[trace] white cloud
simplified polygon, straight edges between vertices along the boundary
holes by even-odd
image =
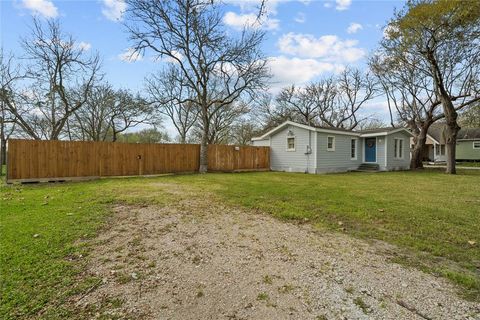
[[[363,26],[361,24],[357,23],[350,23],[349,27],[347,29],[347,33],[352,34],[353,34],[363,29]]]
[[[82,50],[87,51],[91,49],[91,44],[86,42],[79,42],[77,45],[78,48]]]
[[[58,10],[56,6],[49,0],[22,0],[22,6],[32,12],[32,14],[39,15],[40,15],[46,18],[54,18],[58,16]]]
[[[332,7],[332,3],[330,2],[325,2],[324,5],[325,8],[331,8]]]
[[[302,12],[298,12],[294,20],[298,23],[304,23],[306,21],[306,17],[304,13]]]
[[[303,59],[295,57],[291,58],[284,56],[279,56],[275,57],[271,57],[268,62],[268,65],[273,76],[273,85],[274,89],[277,88],[294,83],[299,85],[304,84],[316,77],[324,73],[332,72],[336,73],[343,70],[344,66],[340,64],[319,61],[315,59]]]
[[[126,4],[124,0],[103,0],[103,4],[102,13],[107,19],[117,22],[122,20],[123,13],[125,12],[126,8]]]
[[[338,37],[334,35],[325,35],[317,38],[312,35],[306,34],[297,34],[292,32],[283,35],[279,40],[277,44],[281,52],[287,54],[305,58],[321,58],[326,61],[330,62],[345,63],[352,63],[362,59],[365,55],[365,50],[357,47],[358,41],[356,40],[342,40]]]
[[[118,58],[123,61],[127,62],[131,63],[129,62],[141,61],[143,58],[140,53],[136,51],[132,48],[128,48],[122,53],[118,55]]]
[[[240,30],[244,27],[253,28],[263,28],[267,30],[277,30],[280,26],[280,20],[275,18],[278,4],[285,0],[270,0],[263,2],[263,0],[228,0],[225,2],[237,5],[240,9],[240,13],[230,11],[225,14],[223,20],[225,24],[234,28],[235,29]],[[262,14],[259,18],[259,9],[263,6]]]
[[[279,28],[279,21],[278,19],[259,17],[253,13],[243,14],[239,14],[230,11],[225,14],[223,18],[224,23],[229,26],[233,27],[235,29],[240,30],[245,27],[250,28],[263,28],[267,30],[275,30]]]
[[[336,4],[336,10],[341,11],[347,10],[350,6],[352,1],[350,0],[335,0]]]

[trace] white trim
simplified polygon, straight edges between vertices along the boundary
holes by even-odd
[[[360,137],[369,137],[384,136],[396,133],[403,131],[407,132],[410,136],[413,136],[413,134],[405,128],[400,128],[393,130],[389,131],[385,131],[373,133],[361,133]]]
[[[366,143],[366,139],[364,139],[364,145],[363,147],[364,151],[364,155],[363,162],[366,163],[378,163],[378,138],[376,137],[374,137],[375,139],[375,161],[371,162],[372,161],[366,161],[366,157],[365,159],[366,153],[365,154],[366,146],[365,148]],[[374,138],[373,137],[369,137],[372,138]]]
[[[473,141],[472,144],[473,149],[476,149],[474,150],[479,149],[480,149],[480,141]],[[477,142],[479,145],[477,148],[475,145]]]
[[[388,137],[385,137],[384,141],[385,140],[384,148],[385,150],[385,168],[387,168],[388,151],[388,145],[387,143]]]
[[[427,138],[430,138],[434,143],[435,145],[435,143],[439,144],[440,143],[429,134],[427,132]]]
[[[296,150],[296,136],[294,135],[289,135],[287,134],[286,138],[285,142],[286,140],[286,152],[295,152]],[[289,148],[288,141],[288,139],[290,139],[293,138],[294,140],[293,142],[294,146],[293,148]]]
[[[351,138],[350,141],[350,156],[351,154],[351,150],[352,144],[351,146],[351,141],[355,141],[355,152],[354,157],[351,157],[351,160],[357,160],[358,158],[358,138]]]
[[[348,131],[336,130],[324,128],[318,128],[298,123],[291,121],[287,121],[272,129],[260,137],[255,137],[251,140],[264,140],[271,135],[277,131],[289,125],[317,132],[321,132],[331,134],[341,135],[345,135],[359,137],[372,137],[389,135],[397,132],[404,131],[413,137],[413,134],[405,128],[400,128],[389,131],[385,131],[374,133],[363,133],[352,131]]]
[[[334,150],[335,152],[336,142],[336,137],[334,136],[327,136],[327,151],[333,152]],[[333,138],[332,144],[332,148],[330,148],[328,147],[329,143],[329,138]]]
[[[402,160],[404,159],[405,147],[404,138],[394,138],[394,155],[394,159],[398,160]],[[400,151],[400,143],[397,143],[395,146],[395,141],[401,141],[401,154]],[[395,155],[396,153],[397,155],[396,157]]]
[[[317,167],[318,165],[317,163],[318,149],[318,145],[317,141],[318,137],[318,135],[315,131],[314,140],[314,149],[312,151],[314,154],[314,173],[318,172],[317,171]]]

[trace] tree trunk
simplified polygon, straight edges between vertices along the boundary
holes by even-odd
[[[200,148],[200,161],[199,172],[202,173],[206,173],[208,169],[208,150],[207,135],[204,133],[202,133],[201,143]]]
[[[199,172],[202,173],[206,173],[208,169],[208,138],[209,126],[209,122],[208,120],[204,120],[202,136],[201,135],[200,156],[200,161]]]
[[[6,164],[6,139],[5,141],[2,137],[0,144],[0,166]]]
[[[431,124],[429,123],[423,123],[423,125],[418,132],[417,136],[415,137],[414,138],[414,148],[413,148],[411,160],[410,165],[410,169],[414,170],[423,168],[423,154],[426,143],[428,130]]]
[[[451,174],[456,174],[456,145],[457,135],[460,128],[456,121],[451,122],[447,121],[446,136],[446,158],[447,164],[446,173]]]

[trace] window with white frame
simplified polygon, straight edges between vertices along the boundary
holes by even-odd
[[[351,158],[352,160],[356,160],[357,158],[357,139],[351,139]]]
[[[335,137],[333,136],[328,136],[327,139],[327,150],[330,151],[335,151]]]
[[[395,138],[394,141],[394,158],[399,159],[403,159],[404,148],[403,147],[403,139],[397,138]]]
[[[480,149],[480,141],[474,141],[473,144],[473,149]]]
[[[287,137],[287,151],[295,151],[295,136],[290,135],[288,136]]]
[[[443,144],[441,145],[437,145],[436,148],[436,155],[439,156],[444,156],[445,154],[445,147],[447,147]]]

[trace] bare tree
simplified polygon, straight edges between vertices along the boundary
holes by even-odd
[[[393,126],[395,121],[394,116],[402,123],[408,126],[414,137],[414,146],[411,155],[410,169],[417,169],[423,167],[422,159],[423,151],[425,147],[427,138],[428,130],[433,123],[444,117],[444,115],[441,111],[441,104],[436,95],[431,79],[423,74],[417,71],[417,62],[414,57],[407,64],[392,57],[386,52],[380,49],[379,53],[370,60],[370,67],[379,80],[387,99],[390,112],[391,122]]]
[[[94,87],[88,94],[86,103],[74,113],[74,118],[67,123],[69,130],[69,135],[72,140],[78,140],[107,141],[111,133],[110,129],[111,119],[115,105],[115,90],[108,84],[102,84]]]
[[[311,87],[304,88],[292,86],[282,88],[275,100],[278,110],[291,110],[291,113],[295,114],[295,120],[301,123],[309,125],[315,125],[319,124],[318,117],[320,105],[308,94],[312,93]]]
[[[193,103],[199,108],[199,118],[202,124],[202,131],[200,161],[200,172],[207,172],[208,156],[207,149],[212,115],[216,115],[218,111],[229,106],[243,96],[253,96],[256,90],[263,88],[268,75],[265,58],[259,49],[265,34],[259,28],[251,31],[243,30],[236,37],[226,32],[217,2],[210,0],[174,0],[170,1],[150,0],[127,0],[128,5],[127,16],[127,27],[136,52],[144,53],[147,49],[159,58],[167,58],[173,62],[180,76],[175,82],[188,88],[195,95],[185,97],[180,103]]]
[[[118,90],[115,94],[115,100],[109,120],[109,128],[111,131],[113,143],[117,140],[119,134],[124,132],[128,129],[143,123],[154,124],[159,124],[159,119],[152,116],[152,109],[150,104],[144,99],[138,95],[134,95],[126,90]]]
[[[192,128],[198,119],[199,111],[197,104],[191,102],[194,98],[188,86],[184,86],[175,81],[181,78],[181,74],[178,74],[178,69],[169,67],[168,69],[148,77],[146,81],[146,89],[149,95],[149,100],[155,107],[157,111],[168,118],[175,128],[179,136],[180,143],[185,143],[189,132]]]
[[[257,136],[260,130],[256,125],[251,119],[241,119],[233,125],[232,130],[232,143],[239,145],[249,145],[253,137]]]
[[[17,123],[27,135],[35,139],[46,139],[55,140],[60,137],[69,117],[77,110],[83,106],[92,87],[99,74],[99,59],[97,55],[88,56],[85,48],[81,46],[71,36],[62,34],[60,24],[56,21],[48,20],[45,26],[40,20],[34,19],[30,37],[21,41],[25,52],[24,58],[29,62],[25,75],[28,81],[24,81],[23,87],[11,90],[8,97],[3,96],[7,109],[15,118]]]
[[[213,114],[209,115],[209,130],[207,138],[208,144],[228,144],[232,142],[233,126],[240,118],[248,113],[249,109],[245,103],[240,102],[238,103],[234,103],[221,109],[217,109]],[[193,133],[195,140],[200,141],[204,130],[202,122],[198,122]]]
[[[0,52],[0,166],[6,164],[6,143],[8,139],[16,130],[16,117],[11,113],[7,107],[7,102],[12,103],[13,85],[20,77],[18,70],[13,67],[13,59],[10,55],[8,58],[4,56],[3,52]]]
[[[252,108],[252,116],[255,122],[261,127],[263,132],[268,131],[286,121],[297,121],[297,116],[293,110],[283,104],[277,105],[274,100],[272,95],[268,93],[264,93],[257,99],[253,102],[256,106]]]
[[[447,167],[446,172],[452,174],[456,173],[455,164],[456,136],[460,128],[457,122],[457,112],[460,108],[480,100],[480,3],[473,1],[448,1],[444,0],[434,1],[409,1],[403,11],[397,12],[389,24],[387,36],[382,42],[383,51],[400,63],[407,65],[414,61],[416,72],[422,73],[430,79],[437,100],[442,105],[446,123]]]
[[[127,90],[115,90],[108,82],[94,87],[88,95],[87,101],[80,109],[76,110],[75,115],[68,123],[69,131],[68,133],[71,139],[78,140],[107,141],[116,141],[119,134],[140,124],[145,123],[159,125],[159,119],[152,116],[152,109],[151,105],[138,95],[133,94]]]

